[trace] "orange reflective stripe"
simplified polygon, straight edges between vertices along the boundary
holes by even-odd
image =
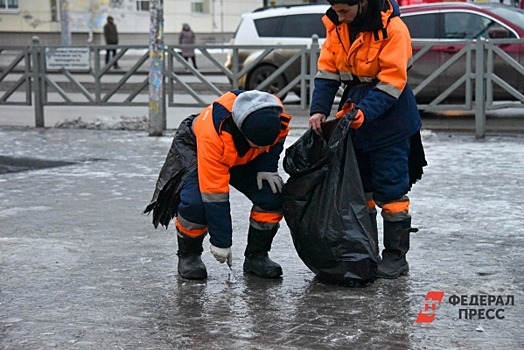
[[[410,201],[409,200],[405,200],[403,201],[393,202],[387,203],[382,206],[382,210],[386,213],[391,214],[401,213],[405,213],[409,212]]]
[[[199,237],[207,233],[207,227],[202,228],[198,229],[187,229],[182,226],[177,219],[176,221],[175,219],[175,224],[177,229],[182,233],[190,237],[194,238]]]
[[[250,215],[251,219],[258,222],[262,222],[275,224],[280,222],[283,217],[284,216],[280,213],[270,212],[261,212],[251,211]]]

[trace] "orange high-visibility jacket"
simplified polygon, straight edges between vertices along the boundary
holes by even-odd
[[[409,136],[420,130],[421,124],[415,97],[407,84],[408,72],[412,59],[411,39],[408,28],[401,19],[398,4],[393,0],[386,0],[387,4],[381,13],[382,28],[377,30],[362,30],[351,43],[350,36],[350,25],[338,22],[337,14],[330,8],[322,19],[326,29],[326,39],[322,46],[318,62],[318,72],[315,79],[315,88],[310,110],[310,114],[319,113],[330,114],[336,92],[341,83],[352,85],[348,95],[364,113],[365,121],[361,128],[353,132],[356,146],[365,149],[374,148]]]
[[[354,77],[358,77],[361,82],[371,82],[378,79],[377,88],[398,99],[407,82],[407,71],[411,63],[412,52],[410,35],[408,29],[398,16],[391,17],[393,13],[393,7],[390,7],[386,12],[382,12],[382,20],[385,30],[371,31],[362,31],[350,46],[349,25],[338,25],[334,23],[326,15],[322,19],[327,31],[327,36],[322,48],[318,62],[318,73],[317,77],[331,79],[339,79],[343,82],[350,82]]]
[[[238,149],[234,136],[227,124],[233,123],[231,111],[235,100],[242,90],[228,92],[220,97],[211,105],[205,108],[193,122],[193,131],[196,138],[197,148],[197,164],[199,185],[208,223],[208,228],[213,241],[217,242],[216,246],[223,246],[219,242],[229,242],[232,234],[229,197],[230,169],[235,166],[242,165],[256,160],[257,171],[277,172],[279,156],[283,149],[285,139],[288,134],[291,117],[283,110],[281,117],[281,131],[274,144],[263,149],[255,148]]]

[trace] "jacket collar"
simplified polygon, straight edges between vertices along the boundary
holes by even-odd
[[[381,29],[386,28],[391,18],[400,16],[400,9],[398,3],[394,0],[375,0],[381,3],[381,19],[378,23],[373,21],[367,24],[364,24],[360,30],[361,31],[373,31]],[[335,29],[338,26],[342,24],[338,19],[335,11],[330,7],[326,12],[326,13],[322,20],[328,32]]]

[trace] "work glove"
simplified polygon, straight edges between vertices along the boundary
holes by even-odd
[[[232,252],[231,247],[227,248],[220,248],[210,244],[210,251],[215,258],[218,262],[223,263],[227,261],[228,266],[231,267],[232,265]]]
[[[339,118],[346,117],[351,120],[350,124],[350,128],[357,129],[361,127],[365,119],[364,114],[360,109],[355,109],[355,103],[350,99],[345,102],[341,110],[336,113],[336,117]]]
[[[257,175],[257,181],[258,189],[262,191],[263,185],[263,180],[267,181],[273,193],[281,192],[284,182],[277,172],[258,172]]]
[[[364,113],[359,109],[354,109],[350,114],[346,116],[351,120],[350,125],[351,128],[356,129],[360,128],[364,122],[365,116],[364,118]]]
[[[352,113],[355,109],[355,103],[350,99],[348,99],[344,104],[342,107],[343,108],[336,113],[336,118],[341,118]]]

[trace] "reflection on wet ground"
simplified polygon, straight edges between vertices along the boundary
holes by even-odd
[[[284,267],[283,279],[267,280],[242,274],[243,251],[245,247],[250,203],[237,192],[232,191],[233,241],[233,281],[228,281],[229,269],[212,259],[207,241],[203,258],[210,277],[205,281],[186,281],[179,278],[176,269],[176,239],[171,228],[154,230],[148,216],[140,215],[152,194],[157,175],[171,142],[170,137],[151,138],[137,132],[78,130],[16,130],[0,128],[0,154],[15,157],[30,157],[68,161],[104,158],[104,162],[85,162],[68,166],[0,175],[0,348],[13,349],[59,348],[94,349],[521,349],[524,343],[520,317],[524,312],[523,209],[524,138],[500,137],[477,141],[471,136],[426,133],[423,137],[429,164],[423,179],[411,192],[413,224],[421,230],[412,236],[412,248],[408,255],[410,274],[397,280],[379,280],[365,288],[352,289],[321,283],[302,263],[295,251],[287,226],[283,223],[269,254]],[[435,307],[433,323],[415,323],[420,310],[429,314],[433,303],[424,300],[429,291],[444,291],[443,301]],[[456,295],[461,302],[451,303]],[[512,295],[513,303],[505,304]]]

